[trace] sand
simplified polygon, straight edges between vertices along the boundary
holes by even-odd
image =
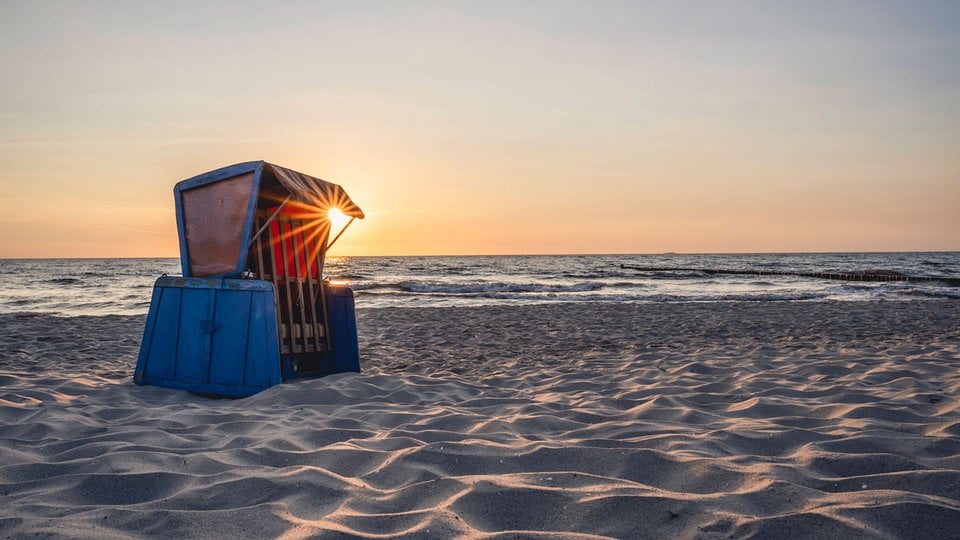
[[[364,372],[294,382],[239,400],[214,400],[179,391],[131,384],[144,317],[58,317],[0,314],[0,532],[1,536],[130,537],[303,537],[310,536],[538,538],[839,538],[960,538],[960,301],[911,302],[751,303],[631,305],[569,305],[432,309],[362,309],[358,312]]]

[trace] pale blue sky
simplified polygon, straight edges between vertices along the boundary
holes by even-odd
[[[337,245],[343,254],[517,253],[699,251],[917,250],[960,248],[960,2],[20,2],[0,0],[0,199],[4,204],[0,256],[176,256],[172,185],[184,178],[234,162],[265,159],[341,183],[369,215]]]

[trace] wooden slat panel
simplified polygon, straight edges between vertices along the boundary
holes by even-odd
[[[211,345],[211,337],[216,294],[214,290],[195,288],[184,288],[181,293],[180,315],[175,373],[174,377],[178,382],[205,383],[210,361]]]
[[[293,297],[291,289],[291,276],[289,276],[289,256],[285,239],[289,231],[290,225],[289,221],[283,220],[278,216],[277,221],[279,225],[280,237],[281,263],[283,266],[283,281],[282,302],[285,301],[285,308],[281,317],[286,316],[286,321],[291,327],[297,324],[294,318],[293,305]],[[296,339],[296,332],[290,332],[290,352],[297,353],[303,352],[302,348]]]
[[[324,231],[317,231],[305,221],[282,213],[278,215],[268,209],[259,209],[256,214],[256,230],[260,229],[272,217],[276,225],[267,227],[263,235],[257,237],[250,256],[257,258],[249,263],[259,279],[271,281],[275,287],[281,353],[286,354],[329,350],[327,322],[324,315],[325,309],[324,286],[322,280],[323,251],[320,242],[325,236]]]
[[[269,251],[269,266],[271,270],[270,279],[274,285],[276,310],[280,327],[280,347],[281,353],[292,353],[288,340],[283,335],[287,334],[285,325],[283,322],[283,317],[279,299],[281,292],[281,288],[278,276],[278,270],[276,264],[276,259],[275,240],[272,236],[272,230],[269,243],[268,241]]]
[[[212,335],[212,350],[208,381],[213,384],[229,384],[238,385],[243,384],[245,368],[248,359],[246,355],[249,328],[251,293],[247,291],[220,290],[217,297],[215,320],[216,328]]]
[[[254,268],[251,270],[255,272],[255,277],[259,279],[270,279],[266,276],[267,272],[264,262],[263,233],[262,233],[256,237],[256,247],[255,251],[256,257]],[[258,211],[256,214],[255,230],[260,230],[265,219],[264,211]]]
[[[291,220],[291,242],[293,250],[294,268],[294,275],[296,276],[297,292],[298,296],[297,301],[298,310],[300,317],[301,332],[297,343],[302,346],[305,352],[311,352],[315,349],[311,346],[311,342],[308,338],[309,333],[306,328],[314,323],[313,319],[308,319],[305,307],[306,300],[304,293],[301,264],[300,263],[303,244],[301,236],[303,228],[303,222],[299,220]],[[309,275],[306,280],[309,281]]]
[[[320,301],[320,315],[324,338],[324,350],[332,350],[332,345],[330,337],[327,299],[324,287],[325,287],[322,273],[325,256],[325,249],[318,249],[316,255],[318,270],[318,294]],[[324,242],[327,235],[323,235]],[[312,302],[316,305],[316,299]]]
[[[165,380],[174,379],[179,329],[181,289],[155,287],[154,295],[159,295],[157,302],[157,312],[153,319],[154,325],[151,333],[147,357],[150,361],[145,364],[144,379]]]
[[[308,242],[309,236],[304,228],[303,233],[303,243],[304,249],[307,280],[307,296],[306,303],[312,327],[317,331],[313,331],[312,340],[313,351],[321,351],[325,349],[321,342],[322,327],[323,323],[322,318],[318,317],[316,306],[316,291],[319,287],[318,281],[320,276],[319,269],[314,277],[313,271],[315,267],[312,265],[313,260],[311,256],[312,248]]]

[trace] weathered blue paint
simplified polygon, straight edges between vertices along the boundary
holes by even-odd
[[[264,161],[256,162],[254,178],[252,184],[252,195],[248,203],[246,218],[244,225],[240,251],[238,255],[238,259],[235,270],[239,273],[245,270],[249,250],[249,246],[253,232],[255,220],[254,216],[258,202],[258,195],[260,192],[261,182],[263,174]]]
[[[258,170],[262,170],[263,160],[239,163],[224,167],[189,178],[179,182],[174,188],[181,191],[219,181]]]
[[[181,195],[181,191],[176,186],[174,190],[175,200],[175,213],[178,230],[181,266],[181,271],[184,276],[191,276],[189,257],[189,249],[185,230],[183,204]]]
[[[351,289],[344,287],[328,287],[326,291],[329,327],[331,344],[330,350],[324,353],[324,375],[347,372],[360,372],[360,363],[357,330],[355,316],[354,296]]]
[[[294,370],[292,357],[281,358],[273,284],[267,281],[223,278],[192,278],[163,276],[156,281],[134,377],[135,384],[181,389],[197,393],[236,397],[248,396],[285,381],[301,376],[315,376],[315,373],[300,373]],[[321,353],[320,375],[360,371],[360,364],[353,291],[345,287],[328,287],[326,291],[331,349]]]
[[[251,395],[281,382],[278,333],[273,286],[267,281],[217,278],[189,278],[161,277],[156,282],[134,379],[138,385],[148,384],[203,393],[237,397]]]

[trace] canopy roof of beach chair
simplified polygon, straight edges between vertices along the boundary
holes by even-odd
[[[261,162],[265,170],[269,171],[284,188],[289,192],[290,196],[302,203],[308,204],[326,210],[333,208],[339,209],[346,216],[364,219],[364,213],[349,197],[341,186],[293,170],[266,162]]]
[[[302,214],[309,210],[310,218],[320,222],[327,220],[327,210],[336,209],[352,219],[363,218],[364,213],[339,185],[264,161],[252,161],[228,166],[181,181],[174,187],[183,276],[208,276],[237,274],[244,270],[250,245],[279,214],[295,208]],[[269,218],[256,218],[258,212],[270,214]],[[336,238],[319,248],[324,251]]]

